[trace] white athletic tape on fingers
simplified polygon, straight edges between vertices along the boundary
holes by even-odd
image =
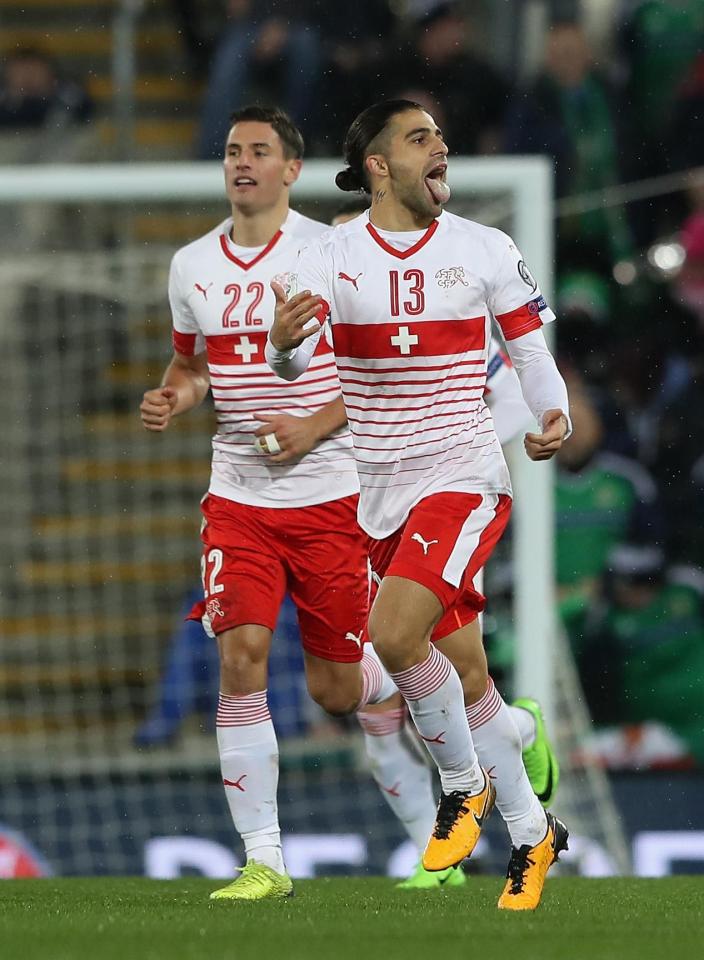
[[[275,433],[269,433],[255,439],[255,446],[261,453],[275,454],[280,453],[282,449],[278,441]]]

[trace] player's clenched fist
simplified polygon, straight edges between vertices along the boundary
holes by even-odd
[[[560,449],[568,431],[568,420],[562,410],[554,409],[547,411],[543,417],[543,434],[526,433],[524,440],[524,446],[530,459],[537,461],[550,459]]]
[[[269,336],[271,344],[279,351],[287,351],[296,347],[319,329],[319,323],[312,323],[306,329],[306,325],[320,314],[322,298],[313,294],[307,290],[295,295],[287,300],[285,291],[282,285],[274,281],[270,284],[276,298],[275,317]]]
[[[145,392],[140,407],[140,413],[143,424],[146,429],[154,431],[164,431],[168,426],[179,395],[173,387],[165,386],[154,389]]]

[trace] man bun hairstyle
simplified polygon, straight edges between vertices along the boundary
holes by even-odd
[[[338,188],[344,191],[363,191],[370,194],[369,178],[364,165],[365,158],[374,151],[370,149],[377,138],[384,131],[393,116],[411,110],[424,110],[422,106],[414,101],[402,99],[380,101],[367,108],[358,115],[348,129],[344,142],[343,157],[347,166],[336,175],[335,181]]]
[[[233,112],[230,117],[230,127],[241,122],[259,122],[269,124],[279,137],[282,143],[284,154],[287,160],[294,159],[302,159],[304,154],[304,141],[301,133],[289,115],[278,107],[271,107],[255,105],[249,105]]]

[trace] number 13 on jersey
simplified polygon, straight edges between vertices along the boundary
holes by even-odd
[[[401,308],[406,315],[417,316],[423,313],[425,308],[424,277],[423,271],[416,269],[408,269],[400,276],[399,271],[395,270],[389,271],[389,287],[391,316],[396,317],[400,316]]]

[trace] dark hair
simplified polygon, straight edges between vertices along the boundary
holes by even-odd
[[[287,113],[276,107],[266,107],[255,105],[249,105],[233,112],[230,117],[230,126],[240,122],[259,122],[269,124],[278,135],[282,143],[285,159],[302,159],[304,152],[304,141],[301,133]]]
[[[344,191],[361,191],[370,192],[368,177],[364,167],[364,161],[374,140],[383,132],[391,118],[398,114],[411,110],[424,110],[417,102],[405,99],[394,99],[377,102],[360,113],[348,129],[344,143],[343,154],[347,167],[336,175],[335,181],[338,188]]]

